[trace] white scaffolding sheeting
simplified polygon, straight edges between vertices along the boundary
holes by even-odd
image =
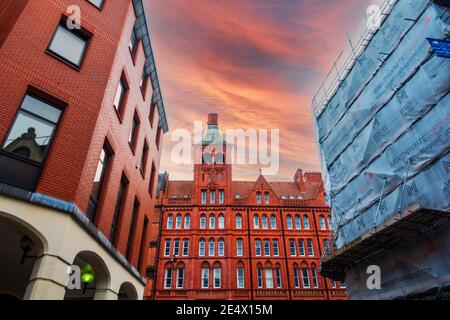
[[[450,31],[449,11],[429,0],[382,1],[382,9],[385,14],[383,22],[376,33],[359,32],[361,41],[351,42],[353,62],[347,59],[346,72],[342,72],[342,65],[336,62],[326,80],[313,100],[314,122],[317,141],[319,145],[324,182],[332,212],[336,235],[336,244],[339,249],[370,229],[415,203],[427,208],[448,212],[450,204],[450,59],[441,58],[434,55],[426,38],[444,39],[449,37]],[[344,61],[345,55],[341,54],[337,61]]]

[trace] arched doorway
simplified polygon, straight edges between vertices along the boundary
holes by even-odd
[[[126,282],[122,284],[119,290],[118,299],[119,300],[136,300],[138,299],[138,295],[136,289],[133,284],[129,283],[130,282]]]
[[[108,269],[102,258],[95,253],[90,251],[83,251],[77,254],[73,262],[73,265],[78,267],[81,272],[81,284],[80,288],[66,288],[64,300],[83,300],[104,299],[104,293],[110,289],[110,274]]]
[[[23,299],[32,274],[33,269],[35,266],[36,259],[44,253],[45,239],[39,232],[25,222],[8,214],[0,212],[0,249],[0,300],[12,300]]]

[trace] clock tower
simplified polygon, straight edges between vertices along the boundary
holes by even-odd
[[[230,163],[227,163],[227,144],[223,136],[219,130],[217,114],[209,114],[207,131],[203,137],[201,143],[194,146],[198,160],[194,165],[194,179],[195,197],[199,204],[203,204],[207,203],[211,205],[222,205],[228,202],[232,195],[230,190],[232,175],[232,168]]]

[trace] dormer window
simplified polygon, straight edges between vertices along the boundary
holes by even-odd
[[[236,194],[234,195],[235,199],[240,199],[241,197],[241,195],[240,194]]]
[[[291,200],[295,200],[295,197],[291,195],[292,196],[289,196],[290,201]]]
[[[283,196],[282,194],[281,199],[286,200],[287,198],[284,194]]]
[[[299,200],[303,200],[303,198],[300,194],[297,198]]]

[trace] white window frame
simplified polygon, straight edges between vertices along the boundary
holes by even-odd
[[[214,239],[210,239],[208,243],[208,256],[212,257],[215,256],[215,241]]]
[[[237,278],[237,288],[240,289],[244,289],[245,287],[245,269],[243,267],[239,267],[236,272]]]
[[[221,288],[221,270],[220,266],[219,268],[215,267],[217,268],[213,268],[213,286],[216,290],[217,289]]]
[[[222,257],[225,256],[225,241],[222,239],[221,238],[218,242],[218,256]]]
[[[206,253],[206,241],[203,239],[202,238],[199,242],[199,255],[200,257],[204,257]]]
[[[206,289],[209,288],[209,268],[202,268],[201,275],[201,287],[202,289]],[[206,280],[206,284],[205,282]]]
[[[165,269],[164,284],[164,288],[166,289],[170,289],[172,288],[173,278],[173,268],[167,268]],[[167,285],[167,284],[170,279],[170,286]]]
[[[271,268],[265,268],[265,287],[268,289],[272,289],[274,288],[273,275],[273,269]]]
[[[236,252],[237,250],[236,254],[238,257],[242,257],[243,255],[243,240],[241,239],[237,239],[236,242]]]
[[[255,239],[255,256],[259,257],[262,256],[261,240],[257,239]]]
[[[184,268],[177,268],[176,286],[177,289],[183,289],[184,287]],[[181,279],[181,285],[180,287],[179,283]],[[180,274],[180,270],[181,272],[181,277]]]

